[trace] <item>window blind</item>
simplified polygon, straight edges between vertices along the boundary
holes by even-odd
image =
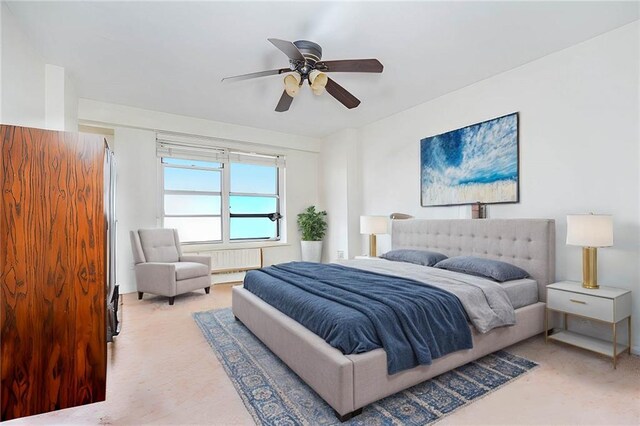
[[[236,162],[281,167],[285,167],[285,157],[281,155],[262,154],[255,152],[243,151],[221,147],[225,140],[209,138],[202,138],[170,134],[157,133],[156,138],[156,152],[158,157],[191,159],[196,160],[220,162],[221,163]]]

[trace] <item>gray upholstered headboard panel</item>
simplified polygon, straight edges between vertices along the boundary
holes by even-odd
[[[442,220],[411,219],[392,221],[392,249],[423,249],[437,251],[450,257],[455,256],[470,255],[508,262],[526,270],[538,284],[540,301],[546,300],[545,286],[555,281],[555,221],[550,219],[462,219]]]

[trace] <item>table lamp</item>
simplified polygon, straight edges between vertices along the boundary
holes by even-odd
[[[386,216],[360,216],[360,230],[361,234],[369,234],[369,257],[377,257],[376,234],[388,234],[388,220]]]
[[[598,289],[597,274],[597,247],[608,247],[613,245],[613,234],[612,217],[608,215],[582,214],[575,215],[567,215],[567,236],[566,243],[569,245],[583,246],[583,279],[582,286],[585,288],[594,289]]]

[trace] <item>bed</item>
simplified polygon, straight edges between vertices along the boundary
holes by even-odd
[[[496,328],[483,334],[470,325],[473,348],[454,352],[436,359],[429,365],[422,365],[392,374],[388,373],[387,353],[381,348],[358,354],[346,355],[291,318],[242,287],[234,287],[232,298],[233,314],[309,385],[334,409],[342,421],[360,413],[364,406],[488,354],[543,332],[544,328],[545,286],[555,281],[555,225],[553,220],[539,219],[432,220],[409,219],[392,221],[392,249],[421,249],[437,251],[448,256],[470,255],[505,261],[524,269],[530,274],[530,279],[508,283],[506,290],[510,300],[517,306],[514,325]],[[530,296],[533,288],[537,289],[537,298]]]

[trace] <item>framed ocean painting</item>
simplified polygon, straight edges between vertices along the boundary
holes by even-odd
[[[507,115],[427,138],[421,140],[421,205],[425,207],[470,204],[479,202],[484,204],[507,203],[515,203],[519,201],[519,157],[518,134],[518,112]]]

